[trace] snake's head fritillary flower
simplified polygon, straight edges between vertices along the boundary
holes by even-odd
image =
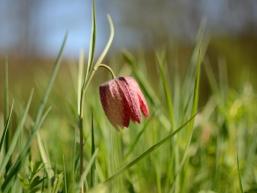
[[[144,96],[139,87],[136,81],[131,77],[118,77],[100,85],[100,96],[102,105],[104,110],[107,117],[114,127],[119,128],[128,127],[131,120],[138,123],[142,120],[143,114],[146,118],[149,114],[149,111],[147,103]]]

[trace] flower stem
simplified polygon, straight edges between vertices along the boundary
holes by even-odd
[[[86,92],[90,83],[94,76],[96,72],[100,67],[104,68],[109,71],[112,75],[113,78],[116,78],[115,74],[112,69],[108,65],[104,64],[97,64],[99,65],[95,65],[95,66],[90,74],[89,78],[86,81],[83,85],[81,89],[80,95],[80,105],[78,117],[78,124],[80,139],[80,178],[82,177],[83,173],[83,166],[84,168],[83,159],[84,155],[83,157],[84,152],[83,148],[84,144],[83,133],[83,113],[84,99],[83,101]],[[82,185],[81,188],[81,193],[84,193],[84,185]]]
[[[83,137],[83,116],[84,98],[85,94],[92,79],[95,73],[99,67],[102,67],[108,70],[112,74],[113,78],[115,78],[115,74],[114,73],[110,67],[104,64],[101,64],[111,45],[114,35],[114,28],[113,23],[111,18],[108,14],[107,17],[109,23],[110,29],[110,35],[107,43],[102,53],[96,62],[94,67],[90,74],[90,75],[91,76],[87,77],[88,70],[87,72],[85,77],[84,77],[82,86],[79,89],[79,93],[80,97],[78,97],[79,99],[78,120],[78,124],[80,136],[80,179],[82,178],[83,170],[83,144],[84,146]],[[93,63],[94,50],[95,44],[95,9],[94,0],[93,2],[93,9],[92,7],[93,13],[93,23],[92,32],[93,36],[91,37],[92,43],[92,47],[89,61],[89,70],[92,62]],[[84,183],[82,183],[81,189],[81,193],[84,193]]]
[[[84,158],[83,153],[83,147],[84,143],[83,136],[83,119],[82,115],[79,115],[78,125],[79,129],[80,141],[80,178],[83,174],[83,156]],[[84,185],[82,185],[81,188],[81,193],[84,193]]]
[[[105,68],[107,70],[111,73],[113,78],[116,78],[116,76],[112,69],[108,65],[104,64],[99,64],[95,66],[92,71],[90,76],[84,85],[83,84],[82,91],[81,102],[83,103],[83,99],[86,91],[91,81],[94,76],[96,71],[97,71],[99,67]],[[84,105],[82,104],[81,104],[82,107]],[[81,109],[80,111],[82,111],[82,108],[79,109]],[[83,112],[79,113],[81,114]]]
[[[97,67],[97,68],[100,67],[104,68],[109,71],[112,75],[112,77],[113,79],[117,77],[116,76],[114,72],[111,67],[110,67],[107,65],[103,64],[99,64]]]

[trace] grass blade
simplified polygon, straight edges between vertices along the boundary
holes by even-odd
[[[68,193],[68,186],[67,173],[65,161],[65,158],[63,154],[63,168],[64,182],[64,189],[65,193]]]
[[[8,118],[9,110],[9,83],[8,78],[9,80],[8,73],[8,60],[6,57],[5,61],[4,74],[4,88],[3,92],[4,96],[3,95],[4,99],[4,121],[6,122]]]
[[[110,15],[107,15],[107,17],[110,29],[110,35],[106,45],[103,51],[99,57],[95,64],[97,66],[99,64],[101,64],[109,49],[112,43],[114,36],[115,30],[114,32],[114,27],[112,19]]]
[[[12,166],[9,171],[1,188],[2,188],[3,191],[8,185],[11,181],[12,178],[17,175],[25,159],[29,149],[31,142],[32,144],[33,136],[35,135],[31,135],[25,146],[24,146],[23,150],[18,157],[17,160]],[[49,108],[43,115],[38,125],[39,127],[39,129],[46,118],[49,112]]]
[[[165,97],[169,115],[169,119],[171,124],[171,128],[174,128],[174,113],[173,102],[172,95],[170,91],[171,91],[169,83],[169,80],[167,80],[165,73],[164,65],[165,55],[164,53],[160,53],[158,54],[157,55],[157,60],[159,65],[160,75],[161,80],[164,92]]]
[[[86,73],[87,75],[90,70],[93,64],[94,56],[95,52],[96,38],[96,17],[95,4],[95,0],[92,0],[92,10],[91,8],[92,13],[91,18],[92,16],[91,21],[91,35],[90,39],[89,56],[88,58],[87,71]]]
[[[1,137],[0,144],[0,153],[2,149],[2,147],[3,146],[6,136],[7,138],[7,134],[9,127],[11,118],[13,113],[14,101],[13,101],[11,106],[9,114],[6,121],[5,122],[4,129]]]
[[[146,96],[148,100],[151,105],[160,104],[160,102],[158,98],[156,97],[155,93],[148,83],[145,80],[145,74],[144,74],[136,67],[139,66],[139,65],[135,58],[132,54],[127,51],[123,51],[123,57],[126,62],[130,65],[133,71],[133,77],[134,75],[139,84],[141,89],[143,90],[143,92]]]
[[[54,176],[54,172],[53,172],[50,160],[44,147],[41,137],[39,133],[37,133],[37,141],[40,154],[41,157],[45,168],[47,174],[49,179],[50,179]]]
[[[240,192],[243,193],[244,193],[242,182],[241,178],[240,169],[239,162],[238,153],[237,155],[237,167],[238,177],[240,188]]]
[[[29,147],[36,132],[40,127],[41,126],[43,121],[46,117],[46,113],[44,113],[45,107],[52,88],[57,75],[57,73],[59,69],[63,53],[65,45],[67,40],[68,34],[66,33],[63,40],[62,44],[56,59],[54,63],[50,79],[46,88],[45,93],[42,99],[36,115],[35,123],[32,129],[32,133],[29,140],[28,141],[27,146],[26,144],[25,149],[26,151]],[[48,111],[47,112],[48,114]]]
[[[131,161],[123,167],[118,170],[118,172],[117,172],[110,177],[104,183],[112,181],[113,179],[117,177],[125,171],[134,165],[146,156],[148,155],[159,147],[164,143],[169,140],[169,139],[173,137],[180,131],[188,124],[194,119],[197,114],[196,114],[193,116],[183,124],[177,129],[175,130],[167,136],[155,144],[153,145],[145,151],[140,155]]]
[[[80,186],[81,188],[86,178],[89,173],[95,162],[96,157],[98,152],[98,149],[96,149],[88,164],[87,165],[87,166],[81,177],[80,182]]]
[[[93,115],[93,111],[92,113],[91,128],[91,154],[92,158],[95,152],[95,133],[94,128]],[[90,177],[90,187],[93,187],[95,183],[95,171],[96,167],[94,162],[91,168]]]
[[[135,138],[135,139],[130,146],[128,151],[127,152],[124,157],[125,157],[125,159],[132,153],[138,142],[141,137],[145,131],[146,129],[149,125],[153,119],[153,117],[154,117],[156,113],[155,113],[150,117],[148,118],[147,122],[146,122],[141,130]]]
[[[61,61],[63,55],[64,47],[65,47],[68,35],[68,33],[66,33],[63,40],[62,44],[56,59],[54,63],[52,71],[48,85],[45,91],[45,93],[42,99],[38,110],[36,116],[35,124],[34,128],[35,128],[40,121],[42,116],[45,109],[46,104],[51,91],[52,87],[57,75],[57,73],[59,69]],[[34,130],[36,129],[32,129]]]
[[[2,186],[2,190],[3,189],[7,186],[10,181],[11,178],[17,174],[25,158],[28,153],[29,148],[35,135],[37,131],[41,126],[47,115],[49,111],[44,112],[47,101],[54,82],[56,78],[60,65],[65,45],[67,40],[68,34],[66,33],[63,40],[61,47],[59,51],[56,59],[54,63],[50,79],[48,83],[48,85],[46,89],[37,112],[34,125],[32,129],[32,133],[26,143],[16,162],[12,167]],[[1,174],[3,169],[1,164],[0,172]],[[5,157],[6,161],[9,157]],[[5,160],[4,164],[6,165]],[[25,112],[24,115],[25,117]]]
[[[217,81],[214,74],[213,70],[208,60],[205,63],[204,68],[205,66],[205,72],[206,72],[210,87],[211,87],[213,93],[218,93],[219,88],[218,85]]]
[[[77,83],[78,81],[77,96],[77,107],[78,111],[77,113],[79,114],[81,110],[80,107],[81,109],[81,105],[80,105],[82,98],[81,99],[82,95],[81,97],[82,87],[82,82],[84,78],[83,75],[84,77],[84,56],[83,52],[81,52],[79,61],[78,70],[78,76]],[[86,75],[85,79],[87,77],[87,73]]]
[[[191,112],[191,116],[195,114],[196,113],[198,109],[199,97],[200,77],[201,73],[201,65],[203,61],[207,48],[207,41],[204,35],[204,26],[201,26],[200,31],[198,37],[198,43],[194,51],[192,59],[192,69],[196,69],[191,71],[195,71],[193,95],[193,98]],[[188,151],[193,135],[194,129],[194,121],[193,121],[188,124],[188,128],[190,132],[188,140],[186,144],[182,159],[179,166],[176,169],[174,180],[172,184],[172,188],[170,189],[174,190],[175,188],[176,180],[180,178],[181,172],[185,164],[187,159]],[[179,183],[178,186],[180,185]]]
[[[4,76],[4,92],[3,90],[4,96],[4,121],[5,125],[7,125],[9,110],[9,73],[8,66],[9,66],[8,62],[8,58],[6,57],[5,61]],[[5,147],[5,154],[8,150],[9,144],[9,137],[8,130],[6,130],[4,141]]]
[[[68,34],[66,33],[63,40],[62,44],[56,59],[54,63],[53,68],[50,79],[48,83],[48,85],[45,91],[45,93],[42,99],[36,115],[36,117],[34,125],[32,129],[32,133],[25,146],[24,149],[23,153],[26,154],[38,129],[40,128],[48,113],[49,113],[49,108],[44,114],[44,111],[48,98],[54,82],[56,78],[60,65],[64,49],[67,40]],[[24,156],[25,158],[25,155]]]
[[[24,127],[24,125],[28,115],[29,107],[30,107],[34,91],[32,89],[32,91],[29,98],[27,103],[26,106],[25,110],[18,126],[14,135],[12,139],[12,141],[4,158],[2,163],[0,165],[0,173],[4,173],[4,170],[7,164],[11,158],[12,155],[14,151],[18,141],[20,135]]]

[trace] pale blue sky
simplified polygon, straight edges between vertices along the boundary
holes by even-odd
[[[115,24],[116,30],[116,34],[113,49],[118,48],[137,48],[143,45],[146,37],[155,39],[154,32],[162,29],[169,30],[171,35],[177,38],[190,38],[194,37],[199,25],[200,18],[204,17],[208,19],[208,27],[212,33],[229,33],[234,34],[239,33],[246,27],[252,26],[256,30],[257,22],[257,0],[248,0],[246,4],[231,0],[198,0],[194,1],[186,0],[166,0],[164,6],[156,6],[157,0],[149,0],[147,5],[139,2],[141,1],[131,0],[131,4],[127,4],[126,0],[96,0],[97,4],[97,22],[98,28],[97,45],[98,49],[102,48],[105,42],[108,37],[109,31],[106,18],[106,14],[111,14]],[[78,55],[80,48],[88,49],[90,30],[90,0],[46,0],[42,1],[36,0],[0,0],[0,53],[7,53],[15,49],[23,37],[26,43],[24,47],[32,48],[29,51],[39,54],[54,55],[58,49],[65,31],[69,30],[69,38],[66,50],[66,54],[71,55]],[[30,12],[26,13],[26,6],[31,6]],[[140,22],[145,24],[144,29],[140,29]],[[128,24],[132,23],[135,24],[133,28]],[[155,28],[155,22],[160,25]]]

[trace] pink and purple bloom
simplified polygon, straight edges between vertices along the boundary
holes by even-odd
[[[119,77],[111,80],[105,83],[100,85],[100,96],[102,105],[104,110],[107,117],[114,127],[118,128],[119,127],[123,128],[124,127],[128,127],[131,119],[134,122],[140,123],[143,116],[147,117],[149,115],[149,111],[147,103],[144,96],[139,87],[136,81],[131,77]]]

